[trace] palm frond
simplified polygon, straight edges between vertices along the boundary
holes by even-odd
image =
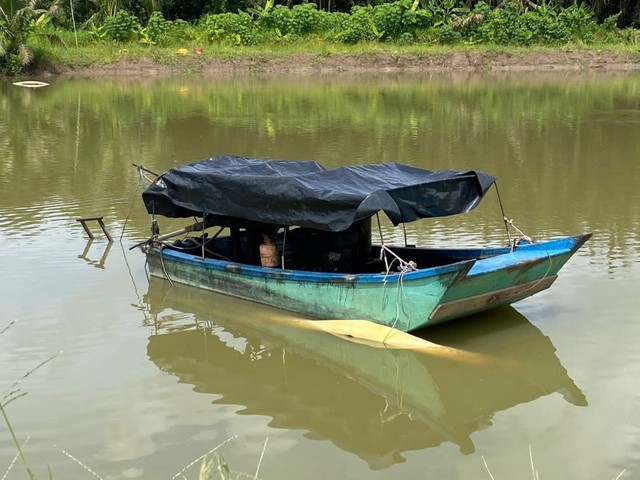
[[[63,10],[59,7],[58,2],[56,2],[51,5],[47,11],[47,13],[50,17],[55,18],[59,18],[63,16]]]
[[[20,62],[23,66],[30,64],[34,57],[33,51],[31,47],[25,44],[20,44],[17,52],[18,58]]]
[[[9,19],[7,15],[2,7],[0,7],[0,22],[3,22],[7,24],[9,23]]]

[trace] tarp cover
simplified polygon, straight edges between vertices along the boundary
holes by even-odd
[[[158,177],[143,193],[143,200],[149,213],[172,218],[211,215],[277,225],[294,225],[335,232],[345,230],[355,222],[367,218],[380,211],[384,211],[394,225],[423,218],[446,216],[467,212],[475,207],[496,178],[481,172],[431,171],[396,163],[351,166],[328,169],[313,161],[281,161],[254,159],[228,155],[222,155],[172,169]]]

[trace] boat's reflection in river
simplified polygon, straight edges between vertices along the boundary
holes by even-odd
[[[170,289],[168,282],[152,279],[145,300],[151,314],[147,319],[156,328],[148,343],[148,356],[160,369],[178,377],[181,382],[194,385],[195,392],[221,395],[215,402],[245,406],[241,414],[271,416],[270,427],[306,430],[308,438],[329,440],[343,450],[354,453],[376,470],[404,461],[403,452],[434,447],[444,442],[454,442],[465,455],[475,451],[470,434],[491,425],[494,413],[557,392],[568,402],[582,406],[587,404],[586,398],[561,365],[550,340],[513,308],[500,309],[481,318],[477,317],[424,332],[430,340],[473,352],[477,355],[444,356],[415,351],[374,348],[315,331],[294,328],[273,321],[274,316],[287,314],[270,308],[178,285]]]

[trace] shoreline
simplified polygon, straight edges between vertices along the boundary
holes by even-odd
[[[306,75],[352,73],[450,73],[527,72],[640,71],[640,53],[605,50],[562,50],[512,51],[471,50],[466,51],[416,53],[412,52],[389,52],[337,53],[326,54],[312,53],[254,53],[225,58],[212,55],[193,55],[177,56],[161,62],[148,56],[125,56],[111,63],[96,63],[85,66],[56,65],[46,60],[28,76],[79,76],[83,77],[182,74],[198,74],[210,76],[221,76],[263,74],[270,75]]]

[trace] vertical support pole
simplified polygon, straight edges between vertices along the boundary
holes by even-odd
[[[90,239],[93,240],[94,238],[93,234],[92,233],[86,224],[86,220],[84,219],[77,219],[81,224],[84,230]]]
[[[108,238],[109,242],[113,242],[113,240],[111,236],[107,230],[105,225],[103,221],[103,217],[99,217],[98,220],[98,222],[102,230],[107,238]]]

